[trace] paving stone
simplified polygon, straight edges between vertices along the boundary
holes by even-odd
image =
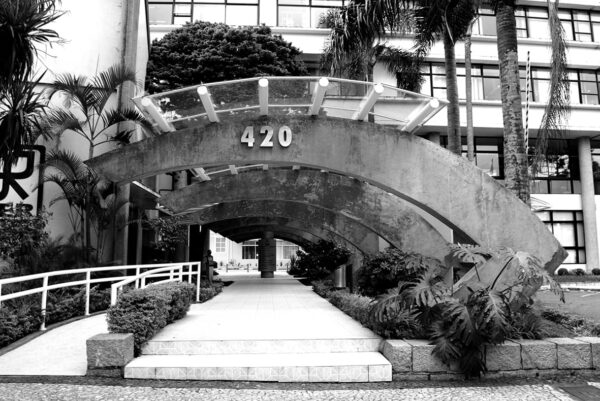
[[[579,369],[587,369],[592,368],[592,362],[591,343],[569,338],[548,338],[546,340],[557,344],[557,354],[558,362],[557,360],[558,369],[562,370]]]
[[[521,357],[523,369],[557,369],[557,348],[556,344],[548,341],[540,340],[532,340],[522,339],[512,341],[521,345]]]
[[[383,342],[382,353],[390,362],[392,365],[392,369],[393,373],[408,372],[412,371],[412,346],[408,342],[401,340],[387,340]]]

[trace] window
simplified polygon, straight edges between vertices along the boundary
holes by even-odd
[[[474,140],[475,164],[489,175],[497,179],[500,179],[504,177],[503,164],[503,138],[499,137],[475,137]],[[466,158],[467,152],[467,140],[464,136],[461,138],[462,146],[462,155]],[[447,136],[441,136],[440,140],[443,147],[447,147]]]
[[[258,240],[251,240],[247,241],[242,242],[242,259],[258,259]]]
[[[592,11],[582,10],[559,9],[559,17],[565,31],[565,39],[586,42],[600,42],[600,13]],[[517,37],[549,40],[548,11],[546,7],[516,7],[515,14]],[[479,11],[479,17],[473,27],[473,34],[485,36],[497,36],[495,11],[491,8],[487,7],[482,7]]]
[[[531,193],[544,194],[581,194],[581,187],[579,170],[577,144],[575,140],[550,140],[548,146],[546,160],[540,163],[535,179],[531,181]],[[529,143],[530,151],[532,155],[536,145],[535,139],[530,139]]]
[[[162,1],[150,0],[148,5],[150,25],[182,25],[187,22],[191,22],[199,20],[217,23],[226,23],[230,25],[258,25],[258,0],[180,0]]]
[[[277,240],[276,244],[277,246],[277,260],[285,259],[289,259],[296,256],[296,252],[301,248],[299,246],[289,242],[281,240]]]
[[[343,0],[278,0],[278,26],[285,27],[312,28],[321,28],[326,27],[321,23],[321,19],[329,10],[341,7],[344,3]]]
[[[215,240],[215,252],[218,253],[224,253],[226,249],[226,239],[223,237],[216,237]]]
[[[472,66],[472,88],[473,100],[501,100],[499,72],[497,66],[487,65],[478,65],[476,64]],[[424,80],[421,90],[421,93],[440,98],[446,98],[446,83],[445,68],[444,64],[438,63],[429,63],[421,67]],[[457,80],[459,95],[459,99],[466,99],[465,88],[465,66],[460,63],[457,67]]]
[[[544,211],[536,213],[554,235],[563,247],[568,252],[568,256],[563,263],[570,264],[582,264],[586,263],[583,222],[583,213],[580,211]]]
[[[600,195],[600,141],[591,141],[591,145],[592,165],[594,179],[595,191],[595,195]]]

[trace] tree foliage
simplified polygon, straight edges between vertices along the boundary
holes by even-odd
[[[6,163],[13,163],[22,149],[23,145],[32,144],[42,132],[40,128],[40,119],[46,104],[34,90],[41,77],[34,79],[32,72],[34,61],[37,54],[36,45],[45,44],[50,44],[58,39],[58,33],[46,27],[61,16],[61,12],[56,11],[56,0],[2,0],[0,4],[0,158]]]
[[[177,246],[186,242],[188,238],[187,226],[182,216],[167,216],[165,217],[159,217],[145,221],[145,223],[148,227],[156,232],[157,238],[153,245],[155,250],[167,261],[173,261],[177,250]]]
[[[169,33],[159,40],[153,42],[147,69],[146,87],[151,93],[204,83],[261,76],[307,75],[307,71],[302,61],[298,59],[300,51],[277,35],[272,35],[268,26],[235,28],[222,24],[198,21],[193,23],[189,23]]]
[[[347,262],[350,256],[350,251],[344,247],[332,241],[321,240],[316,243],[308,243],[304,245],[302,250],[297,251],[297,257],[294,265],[295,269],[293,274],[304,276],[312,280],[317,280],[325,278],[336,269]]]

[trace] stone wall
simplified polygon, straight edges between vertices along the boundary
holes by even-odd
[[[485,350],[485,359],[488,371],[485,377],[512,376],[532,376],[560,374],[569,374],[579,371],[587,371],[600,369],[600,337],[578,337],[576,338],[550,338],[543,340],[510,340],[501,345],[487,346]],[[459,378],[463,377],[457,366],[447,366],[432,355],[433,345],[430,345],[428,340],[385,340],[382,345],[382,353],[392,364],[394,378],[399,380],[414,379],[440,379]]]

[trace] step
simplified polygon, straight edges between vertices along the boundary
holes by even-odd
[[[145,355],[135,359],[125,367],[125,378],[138,379],[187,380],[226,380],[249,381],[298,382],[372,382],[391,381],[392,371],[390,362],[378,352],[356,352],[352,353],[253,354],[231,355]]]
[[[232,340],[149,340],[141,352],[145,355],[195,355],[200,354],[204,355],[223,354],[264,354],[287,353],[316,353],[365,352],[379,352],[382,339],[378,337],[373,338],[318,339],[272,339]]]

